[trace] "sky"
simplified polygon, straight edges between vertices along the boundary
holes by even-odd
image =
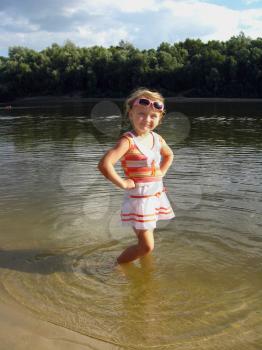
[[[187,38],[200,39],[204,42],[211,40],[218,40],[225,41],[243,31],[245,35],[253,38],[262,37],[262,0],[202,0],[89,0],[0,0],[0,56],[8,56],[8,47],[17,46],[23,46],[40,51],[55,43],[62,45],[68,40],[74,42],[77,46],[84,47],[99,45],[106,47],[117,45],[122,40],[130,42],[139,49],[157,48],[162,41],[171,43],[183,41]]]

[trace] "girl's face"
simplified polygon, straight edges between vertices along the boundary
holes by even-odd
[[[138,135],[144,135],[155,129],[158,125],[162,117],[162,113],[158,111],[154,108],[152,106],[134,105],[136,106],[132,106],[131,110],[129,112],[129,118],[132,124],[134,129]]]

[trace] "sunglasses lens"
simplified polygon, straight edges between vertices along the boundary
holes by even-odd
[[[142,98],[139,100],[139,104],[142,105],[146,106],[150,105],[150,101],[148,99]]]
[[[145,98],[142,98],[135,100],[134,104],[137,105],[137,104],[145,106],[150,106],[152,104],[153,107],[158,110],[164,110],[164,106],[162,102],[154,101],[155,102],[148,100],[150,99]]]
[[[155,108],[159,110],[162,110],[163,108],[163,104],[159,102],[155,102],[153,103],[154,107]]]

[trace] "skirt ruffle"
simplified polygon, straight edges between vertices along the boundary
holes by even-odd
[[[137,186],[133,189],[125,191],[124,199],[121,210],[121,220],[123,225],[130,225],[137,229],[156,229],[156,222],[159,220],[168,220],[176,216],[175,215],[168,199],[165,192],[162,181],[152,182],[135,184]]]

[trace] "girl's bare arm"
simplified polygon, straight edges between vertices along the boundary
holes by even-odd
[[[103,156],[98,165],[98,168],[103,175],[113,183],[117,186],[123,189],[130,189],[135,187],[135,184],[133,180],[129,179],[123,179],[116,171],[114,167],[114,166],[119,159],[128,151],[129,147],[129,142],[127,138],[124,137],[120,139],[120,140],[116,145],[116,146],[111,149]]]
[[[164,139],[162,138],[161,137],[161,142],[162,146],[160,151],[162,158],[160,166],[160,169],[163,175],[164,176],[171,165],[173,161],[174,157],[173,151],[171,149],[166,143]]]

